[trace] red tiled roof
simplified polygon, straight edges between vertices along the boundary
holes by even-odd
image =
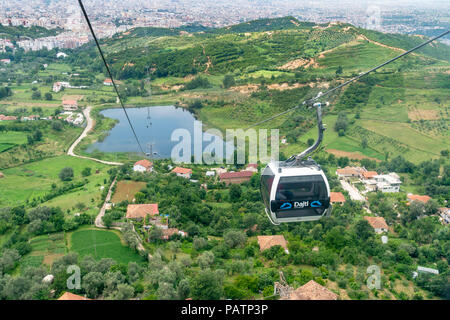
[[[2,114],[0,116],[0,120],[4,121],[9,120],[17,120],[17,117],[13,116],[6,116]]]
[[[371,179],[375,176],[379,174],[375,171],[366,171],[368,172],[363,172],[363,177],[366,179]]]
[[[112,83],[112,80],[109,78],[108,78],[104,80],[104,83]]]
[[[364,219],[367,220],[370,225],[375,229],[384,229],[388,230],[389,227],[388,226],[384,218],[382,217],[374,217],[364,216]]]
[[[181,174],[192,174],[192,169],[183,168],[179,167],[177,167],[171,171],[174,173]]]
[[[65,292],[62,296],[57,299],[58,300],[93,300],[82,296],[81,296],[68,292]]]
[[[292,292],[290,296],[289,300],[337,300],[338,297],[339,296],[329,290],[325,287],[319,284],[313,280],[309,281],[309,282]]]
[[[226,179],[241,178],[245,178],[253,176],[254,173],[250,171],[242,171],[238,172],[228,172],[220,174],[220,179]]]
[[[148,160],[144,159],[145,160],[141,160],[135,163],[134,166],[140,165],[141,166],[147,169],[151,168],[152,166],[153,168],[153,163]]]
[[[419,201],[425,203],[426,203],[431,200],[431,197],[424,195],[426,196],[415,195],[411,194],[407,196],[410,201]]]
[[[77,101],[75,100],[63,100],[63,105],[77,105]]]
[[[337,169],[337,174],[342,175],[351,175],[358,176],[360,174],[360,170],[356,169],[358,168],[347,167],[342,169]]]
[[[269,249],[274,246],[279,245],[285,249],[287,249],[287,243],[283,235],[275,235],[273,236],[259,236],[257,237],[260,248],[260,251],[263,251]]]
[[[330,192],[331,203],[344,203],[346,200],[344,196],[341,192]]]
[[[154,216],[159,214],[158,204],[134,204],[132,205],[128,205],[127,210],[126,218],[131,219],[135,219],[144,218],[148,215]]]

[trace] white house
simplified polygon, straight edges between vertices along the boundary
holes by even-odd
[[[391,173],[387,175],[378,175],[374,176],[374,179],[377,183],[377,189],[382,192],[385,193],[397,193],[400,191],[400,187],[402,183],[397,174],[393,173]]]
[[[215,171],[207,171],[206,174],[207,177],[214,177],[216,173]]]
[[[415,278],[417,277],[419,273],[429,273],[437,275],[439,275],[439,270],[431,268],[424,267],[418,266],[417,271],[413,273],[413,278]]]
[[[56,58],[66,58],[68,55],[63,52],[58,52],[56,56],[58,57]]]
[[[148,172],[152,172],[153,170],[153,163],[148,160],[144,159],[139,161],[134,164],[133,171],[138,172],[143,172],[141,173]]]
[[[53,92],[60,92],[63,87],[66,88],[70,88],[70,83],[68,82],[55,82],[53,85]]]
[[[175,173],[178,177],[182,177],[187,179],[191,179],[192,174],[192,170],[190,169],[178,167],[177,167],[170,172]]]
[[[254,163],[252,164],[248,164],[245,170],[246,171],[248,171],[256,173],[258,172],[258,165]]]
[[[113,84],[112,80],[108,78],[104,80],[103,84],[106,86],[112,86]]]

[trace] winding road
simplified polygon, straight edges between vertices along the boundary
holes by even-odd
[[[95,161],[103,164],[117,166],[121,166],[124,164],[122,163],[105,161],[93,158],[77,155],[73,152],[77,146],[87,135],[93,128],[94,126],[94,122],[90,115],[90,112],[93,108],[89,106],[83,110],[83,113],[86,119],[87,123],[86,127],[82,133],[73,144],[72,144],[67,153],[69,156]]]

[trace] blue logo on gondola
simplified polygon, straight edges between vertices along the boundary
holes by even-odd
[[[292,204],[290,203],[285,203],[279,208],[282,210],[288,210],[292,208]]]
[[[315,208],[323,206],[321,205],[323,204],[319,201],[315,201],[311,203],[311,207]]]

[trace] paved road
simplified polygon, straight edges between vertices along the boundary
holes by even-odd
[[[348,191],[350,196],[351,200],[358,201],[366,201],[366,199],[359,193],[358,189],[346,181],[344,180],[340,180],[340,182],[344,190]]]
[[[95,161],[104,164],[108,165],[119,166],[123,165],[123,163],[111,162],[101,160],[93,158],[83,156],[75,155],[74,150],[78,144],[82,141],[93,128],[94,124],[94,122],[90,115],[91,107],[88,107],[83,110],[83,113],[86,119],[87,123],[86,127],[82,133],[69,149],[67,154],[70,156]]]

